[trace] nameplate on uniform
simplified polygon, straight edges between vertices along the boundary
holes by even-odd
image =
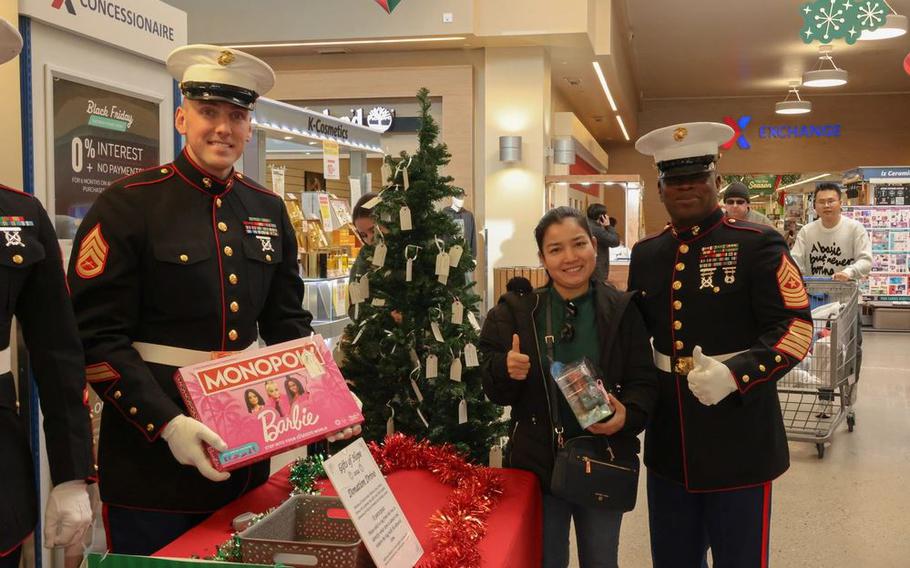
[[[277,225],[267,218],[251,217],[243,223],[246,234],[261,236],[275,237],[279,236]]]

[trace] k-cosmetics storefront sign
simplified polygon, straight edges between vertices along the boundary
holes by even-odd
[[[793,139],[798,139],[810,143],[819,139],[840,138],[843,132],[842,124],[764,124],[752,125],[752,116],[744,115],[737,118],[730,116],[723,117],[723,122],[734,130],[734,135],[720,147],[725,150],[731,149],[734,145],[744,150],[749,150],[756,141],[766,140],[770,142]]]
[[[46,23],[135,53],[163,63],[172,50],[187,44],[187,17],[185,12],[158,0],[19,0],[19,9],[21,14]]]

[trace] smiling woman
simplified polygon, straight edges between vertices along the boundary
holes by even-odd
[[[639,448],[638,439],[656,402],[657,383],[644,323],[630,293],[623,293],[593,278],[597,253],[586,216],[571,207],[557,207],[543,216],[534,231],[539,257],[550,278],[549,286],[529,294],[507,293],[489,314],[481,334],[482,374],[485,394],[495,403],[512,406],[511,434],[504,465],[536,473],[544,489],[543,524],[543,566],[566,566],[568,562],[568,534],[570,522],[574,520],[581,568],[617,565],[618,542],[623,510],[614,505],[630,494],[606,504],[588,496],[556,496],[550,489],[555,450],[571,445],[573,437],[596,440],[598,446],[609,447],[609,455],[622,460],[634,460]],[[583,429],[566,399],[556,391],[550,371],[551,365],[573,363],[587,358],[598,380],[609,390],[608,400],[615,412],[611,417]],[[601,463],[613,460],[604,453]],[[599,485],[594,491],[608,491]]]

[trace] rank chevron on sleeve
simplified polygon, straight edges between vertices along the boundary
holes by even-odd
[[[100,223],[98,223],[83,239],[80,245],[79,253],[76,264],[76,270],[78,275],[84,279],[90,279],[98,276],[103,273],[106,264],[109,247],[103,237]]]

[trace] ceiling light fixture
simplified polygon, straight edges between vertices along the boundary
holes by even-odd
[[[780,191],[784,190],[800,185],[821,179],[829,175],[829,173],[823,173],[806,179],[802,179],[797,181],[793,183],[778,187],[776,191]]]
[[[623,121],[621,116],[617,114],[616,117],[618,123],[621,129],[623,135],[626,141],[630,141],[630,137],[626,128]]]
[[[803,101],[800,97],[798,89],[799,85],[799,81],[791,81],[789,90],[785,100],[775,104],[775,111],[777,114],[788,115],[805,114],[811,112],[812,108],[812,101]],[[791,100],[791,96],[796,98]]]
[[[601,67],[598,61],[594,61],[593,66],[597,75],[603,90],[606,96],[609,103],[610,107],[614,112],[618,111],[618,108],[614,100],[605,78]]]
[[[821,45],[819,48],[818,66],[815,70],[804,72],[802,85],[806,87],[820,88],[840,86],[846,84],[848,75],[847,71],[837,67],[832,58],[831,53],[833,48],[829,45]],[[825,68],[826,64],[830,64],[830,68]]]
[[[885,0],[885,4],[892,13],[886,16],[884,25],[874,30],[864,30],[858,39],[863,41],[888,39],[905,35],[908,30],[908,17],[897,14],[889,2]]]
[[[402,43],[440,42],[451,41],[458,41],[466,38],[463,36],[449,36],[447,37],[427,37],[392,39],[364,40],[348,40],[332,41],[310,42],[275,43],[245,44],[230,45],[225,47],[237,49],[270,48],[291,47],[309,47],[351,45],[391,44]]]

